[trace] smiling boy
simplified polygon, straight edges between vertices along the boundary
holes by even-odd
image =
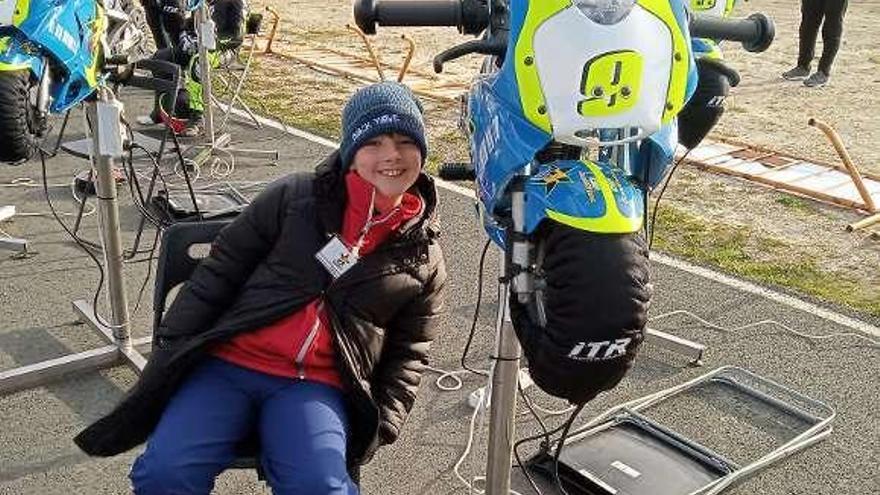
[[[411,91],[401,84],[384,82],[361,88],[343,109],[343,144],[311,173],[295,174],[275,181],[216,239],[210,252],[168,310],[155,335],[155,349],[137,384],[116,409],[81,433],[75,441],[87,454],[112,456],[147,441],[147,448],[135,463],[130,474],[136,494],[211,493],[215,477],[237,457],[241,441],[257,436],[263,469],[274,494],[354,494],[359,491],[348,473],[371,458],[378,446],[394,443],[414,402],[430,345],[437,333],[446,275],[436,227],[436,192],[432,179],[421,171],[427,151],[421,108]]]

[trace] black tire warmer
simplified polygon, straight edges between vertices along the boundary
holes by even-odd
[[[652,289],[649,280],[648,250],[642,234],[600,234],[581,231],[546,219],[534,237],[544,243],[545,255],[540,270],[546,283],[544,301],[547,322],[545,326],[538,325],[533,308],[519,303],[513,293],[510,299],[511,318],[529,366],[530,376],[543,391],[577,405],[585,403],[600,393],[617,385],[629,369],[643,340]]]
[[[678,141],[688,149],[696,147],[718,122],[724,111],[724,100],[728,95],[731,87],[737,86],[740,80],[738,73],[719,60],[703,58],[697,60],[697,64],[699,80],[696,90],[678,116]]]

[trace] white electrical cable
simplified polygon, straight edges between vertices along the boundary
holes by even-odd
[[[463,386],[463,382],[457,375],[469,373],[467,370],[447,371],[429,366],[425,368],[440,375],[435,382],[435,385],[442,391],[453,391],[460,390]],[[453,380],[453,385],[443,385],[443,380]]]
[[[195,161],[188,158],[184,158],[184,166],[189,166],[195,172],[194,176],[190,177],[190,182],[195,183],[201,176],[201,168],[199,164]],[[173,169],[174,174],[179,178],[186,181],[186,177],[182,172],[179,161],[175,161]]]
[[[793,329],[777,321],[767,319],[737,327],[727,328],[712,323],[686,310],[676,310],[650,318],[653,321],[678,315],[683,315],[688,316],[696,320],[706,327],[725,333],[731,333],[765,325],[775,326],[794,335],[810,340],[824,340],[845,337],[850,337],[863,340],[869,343],[872,347],[876,347],[880,348],[880,342],[865,335],[854,332],[840,332],[828,334],[817,335],[807,334]]]
[[[7,183],[1,184],[0,183],[0,187],[35,187],[42,188],[42,184],[37,182],[35,179],[28,177],[21,177],[12,180]],[[48,187],[58,187],[67,186],[67,183],[58,183],[54,184],[49,184]]]
[[[56,184],[49,185],[49,187],[62,187],[60,186],[70,187],[71,194],[77,203],[81,203],[82,199],[76,194],[76,172],[70,183]],[[5,187],[34,187],[35,181],[30,178],[20,178],[14,180],[15,184],[4,184]],[[16,216],[23,217],[52,216],[52,212],[22,212],[16,213]],[[82,219],[91,215],[97,212],[95,205],[90,205],[90,209],[82,213]],[[57,212],[59,216],[75,217],[79,213]],[[42,184],[37,184],[37,187],[42,187]]]

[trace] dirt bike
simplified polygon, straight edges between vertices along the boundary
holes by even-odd
[[[748,51],[765,51],[775,36],[772,22],[760,13],[741,21],[692,15],[685,0],[356,0],[354,18],[363,32],[374,35],[377,26],[450,26],[478,38],[443,51],[434,58],[434,70],[440,73],[445,63],[471,53],[487,56],[464,99],[462,127],[468,138],[479,209],[486,233],[504,252],[503,283],[508,287],[507,310],[501,310],[498,321],[511,320],[515,337],[500,322],[494,355],[486,493],[508,494],[512,429],[520,346],[528,362],[530,378],[545,392],[579,406],[571,417],[600,392],[614,387],[626,373],[644,336],[650,293],[648,251],[644,236],[648,193],[668,174],[678,141],[695,147],[721,114],[717,109],[689,109],[679,130],[679,115],[692,101],[721,101],[699,89],[700,79],[739,77],[720,62],[698,63],[691,43],[696,39],[740,41]],[[697,0],[702,7],[727,6],[733,0]],[[708,85],[722,91],[731,83]]]
[[[154,48],[142,7],[129,0],[0,0],[0,144],[0,161],[19,164],[31,157],[40,139],[48,132],[48,115],[63,113],[91,95],[100,82],[104,59],[124,57],[133,61],[149,56]]]

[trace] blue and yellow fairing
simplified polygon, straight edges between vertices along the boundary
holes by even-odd
[[[509,210],[507,188],[512,177],[527,167],[532,167],[526,185],[526,233],[530,233],[547,218],[579,229],[601,233],[633,233],[641,228],[644,212],[643,191],[638,170],[625,170],[608,160],[565,160],[537,164],[534,155],[552,141],[581,145],[579,129],[589,129],[603,135],[623,129],[644,132],[635,148],[635,166],[648,166],[661,175],[671,163],[674,146],[675,117],[693,93],[697,80],[684,4],[679,0],[635,0],[629,19],[614,25],[591,24],[582,19],[573,0],[510,0],[511,26],[505,61],[498,71],[482,75],[474,82],[468,103],[468,113],[472,160],[476,170],[478,191],[486,230],[497,243],[503,243],[503,229],[498,220]],[[660,42],[639,36],[646,22],[663,36]],[[556,41],[566,38],[565,49]]]
[[[29,69],[36,80],[42,75],[45,63],[49,61],[58,70],[50,91],[52,98],[50,112],[62,112],[89,96],[98,84],[101,59],[101,41],[106,29],[106,19],[103,7],[93,0],[0,0],[0,18],[5,8],[14,3],[14,12],[12,22],[0,22],[0,71]]]

